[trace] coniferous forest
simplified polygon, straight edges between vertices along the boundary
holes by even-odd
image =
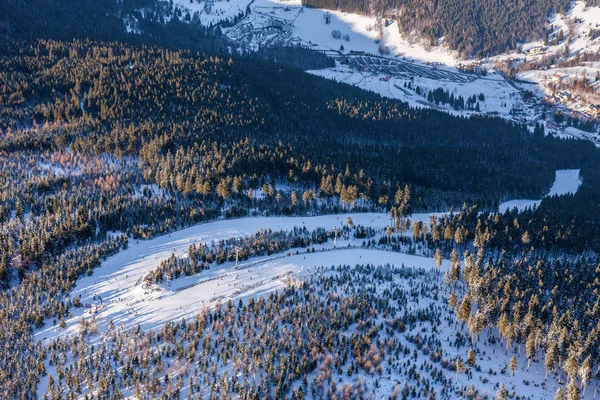
[[[304,69],[330,66],[332,60],[301,47],[264,49],[249,55],[227,52],[227,42],[214,27],[145,21],[146,36],[127,36],[117,14],[144,6],[143,0],[115,2],[89,1],[81,14],[79,2],[3,0],[0,7],[7,12],[0,17],[0,345],[0,398],[179,398],[184,388],[189,398],[360,398],[378,390],[381,375],[396,373],[403,378],[385,398],[483,398],[476,381],[461,382],[458,375],[480,373],[483,347],[501,342],[501,348],[544,366],[546,373],[564,377],[564,398],[577,399],[596,380],[599,369],[600,203],[600,152],[591,142],[547,137],[541,124],[531,128],[490,116],[459,117],[435,110],[410,108],[408,104],[304,73]],[[338,239],[354,250],[410,254],[433,260],[438,270],[425,271],[402,265],[319,265],[305,281],[286,279],[285,288],[259,297],[199,307],[192,320],[172,321],[150,330],[82,317],[70,337],[36,341],[33,334],[44,328],[64,329],[85,304],[73,292],[78,282],[98,271],[106,260],[139,243],[201,223],[279,216],[305,217],[344,214],[343,228],[261,231],[253,235],[232,234],[213,243],[192,244],[184,255],[172,253],[138,279],[146,287],[195,276],[240,261],[258,263],[266,256],[286,257],[324,253]],[[529,5],[489,1],[477,8],[477,24],[461,2],[385,4],[380,9],[399,9],[402,30],[420,26],[431,39],[443,36],[452,46],[468,54],[501,51],[520,40],[539,34],[546,14],[567,4],[532,1]],[[540,199],[548,192],[559,169],[580,169],[582,184],[575,194],[544,198],[537,208],[497,213],[499,203],[515,198]],[[452,340],[466,359],[445,354],[437,327],[443,322],[465,331]],[[384,229],[353,224],[351,215],[357,211],[389,215]],[[517,366],[514,355],[496,398],[507,398]],[[531,7],[530,20],[516,18],[517,31],[504,22],[522,7]],[[368,4],[343,3],[346,10],[368,12]],[[416,215],[452,210],[424,221]],[[336,8],[342,5],[310,1],[310,6]],[[358,382],[335,385],[334,375]],[[377,377],[373,387],[357,378]],[[465,17],[478,31],[464,30]],[[428,360],[418,371],[417,357]],[[109,324],[106,332],[97,332],[101,323]],[[423,327],[428,335],[413,333]],[[450,266],[442,273],[443,260]]]
[[[470,0],[437,1],[429,0],[381,0],[371,1],[303,0],[303,4],[310,7],[338,10],[376,16],[397,21],[400,32],[409,35],[415,32],[435,47],[441,39],[450,48],[456,50],[464,57],[486,57],[516,49],[519,43],[529,42],[542,39],[547,35],[547,21],[549,16],[556,13],[564,13],[569,8],[569,1],[561,0],[537,0],[525,2],[517,1],[489,0],[482,1]]]

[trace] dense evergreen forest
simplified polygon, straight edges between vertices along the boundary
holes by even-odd
[[[542,259],[564,252],[600,251],[600,217],[594,212],[600,205],[600,175],[596,169],[600,156],[592,143],[546,137],[541,126],[533,130],[493,117],[460,118],[432,110],[413,110],[405,104],[301,72],[303,66],[330,64],[326,57],[300,48],[263,50],[252,56],[231,55],[217,30],[172,22],[165,26],[158,20],[143,21],[144,36],[127,36],[118,15],[143,3],[91,1],[83,13],[73,2],[4,0],[0,6],[6,12],[0,18],[0,285],[0,344],[0,398],[33,398],[47,359],[66,348],[49,349],[32,340],[31,331],[48,323],[60,324],[78,302],[68,295],[79,277],[91,273],[107,257],[128,246],[130,240],[144,239],[207,220],[254,215],[300,215],[363,210],[388,210],[397,222],[396,231],[411,228],[425,252],[438,249],[448,256],[454,248],[465,251],[471,239],[494,254],[527,252]],[[582,168],[583,187],[573,196],[545,199],[537,210],[500,215],[493,213],[500,201],[514,197],[538,198],[548,191],[558,168]],[[554,301],[569,295],[585,279],[595,279],[593,263],[582,259],[569,262],[586,266],[580,276],[560,275],[562,263],[547,261],[557,277],[540,282],[552,286],[562,277],[570,283],[548,297]],[[445,210],[452,206],[458,211],[450,217],[432,222],[428,230],[403,218],[412,212]],[[486,277],[487,289],[514,277],[515,264],[495,258],[493,274]],[[271,238],[269,245],[278,249],[294,248],[284,234]],[[173,259],[161,266],[165,270],[186,270],[183,264]],[[511,305],[531,300],[531,292],[524,289]],[[578,298],[576,312],[582,315],[589,304]],[[247,246],[263,251],[266,245],[260,238]],[[553,321],[547,311],[540,319],[548,326]],[[518,341],[532,331],[524,323]],[[595,283],[583,292],[587,295],[598,287]],[[563,345],[558,360],[570,350]],[[161,269],[149,280],[160,280]],[[277,190],[279,184],[291,190]]]
[[[92,41],[7,41],[2,56],[1,130],[2,182],[1,208],[2,280],[12,288],[2,294],[3,341],[12,349],[1,354],[4,368],[0,375],[5,393],[28,396],[37,377],[42,349],[36,349],[29,338],[30,327],[43,324],[44,318],[60,319],[70,306],[59,300],[83,273],[88,273],[106,256],[127,244],[127,238],[111,239],[105,233],[115,229],[142,238],[220,216],[224,205],[228,216],[246,215],[253,208],[278,213],[305,213],[353,208],[398,206],[401,213],[458,206],[465,201],[493,209],[499,198],[539,196],[550,188],[556,168],[594,166],[599,152],[588,142],[558,140],[499,119],[483,117],[465,119],[430,110],[413,110],[403,104],[271,63],[238,57],[226,58],[188,50],[96,42]],[[291,193],[274,191],[276,181],[297,188]],[[259,201],[251,194],[258,189],[267,195]],[[27,352],[28,361],[23,362],[23,351]]]
[[[496,200],[518,196],[530,197],[542,195],[553,181],[554,169],[592,165],[598,154],[591,144],[544,137],[539,128],[533,133],[518,125],[489,117],[457,118],[431,110],[414,110],[399,102],[385,100],[351,87],[333,83],[274,65],[241,58],[220,58],[191,52],[90,43],[45,41],[24,47],[20,42],[7,46],[5,77],[11,88],[3,97],[3,129],[9,134],[1,145],[4,150],[61,148],[68,142],[72,150],[140,157],[146,178],[155,180],[164,188],[184,189],[174,181],[191,183],[191,187],[198,188],[206,182],[213,188],[220,182],[253,170],[256,175],[297,182],[316,188],[324,181],[326,196],[341,191],[340,183],[357,186],[357,197],[376,200],[391,198],[399,186],[412,185],[418,197],[427,199],[413,202],[417,209],[446,206],[442,198],[456,198],[455,206],[468,198],[484,207],[494,207]],[[226,163],[227,169],[205,170],[217,162]],[[204,155],[214,154],[211,163]],[[470,155],[460,162],[461,154]]]
[[[397,21],[400,31],[408,36],[415,32],[426,39],[430,45],[437,45],[442,37],[444,44],[457,51],[464,57],[486,57],[516,48],[519,42],[527,42],[544,38],[547,34],[548,17],[555,13],[565,13],[570,3],[566,0],[533,0],[529,2],[497,0],[459,0],[445,1],[423,0],[303,0],[304,6],[365,14]]]

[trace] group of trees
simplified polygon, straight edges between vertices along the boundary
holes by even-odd
[[[341,173],[345,188],[356,186],[358,198],[377,200],[407,183],[413,185],[417,208],[436,207],[437,199],[458,205],[467,197],[488,208],[499,197],[540,195],[552,180],[552,171],[556,166],[573,167],[594,159],[596,153],[591,144],[531,136],[523,127],[492,118],[459,119],[429,110],[412,110],[402,103],[391,101],[289,70],[284,72],[269,64],[240,59],[205,58],[185,51],[165,52],[159,49],[138,50],[120,45],[99,46],[89,43],[44,42],[18,50],[36,56],[35,60],[24,55],[12,57],[11,63],[28,65],[28,73],[10,74],[15,89],[4,96],[2,102],[7,112],[2,125],[10,134],[1,146],[8,150],[41,142],[58,147],[69,142],[75,151],[113,152],[117,156],[140,156],[144,178],[158,183],[162,188],[189,188],[214,191],[222,181],[232,181],[236,175],[248,184],[251,170],[260,180],[277,178],[290,183],[303,183],[306,189],[315,188],[329,175],[336,184]],[[460,167],[454,162],[465,150],[471,154]],[[420,159],[418,163],[389,163],[389,160]],[[342,172],[347,165],[360,165],[348,176]],[[258,74],[249,65],[260,66],[265,73]],[[294,87],[289,87],[289,74],[294,74]],[[69,69],[59,62],[69,57]],[[34,78],[43,72],[45,77],[32,83]],[[375,146],[369,144],[376,136],[380,142]],[[312,91],[318,81],[319,97]],[[33,93],[39,100],[35,105],[31,102]],[[411,146],[396,146],[403,141]],[[48,74],[48,68],[58,63]]]
[[[90,346],[86,335],[82,333],[67,340],[53,340],[47,349],[49,364],[56,367],[56,372],[48,376],[47,396],[82,396],[92,393],[104,397],[118,396],[124,393],[186,397],[227,398],[237,396],[250,399],[267,397],[300,399],[308,397],[333,398],[354,398],[384,392],[393,399],[468,396],[472,398],[483,394],[476,387],[453,377],[464,373],[470,376],[478,365],[479,354],[463,352],[468,363],[456,373],[456,364],[467,362],[452,356],[452,349],[444,349],[435,329],[442,324],[445,306],[440,303],[427,305],[441,293],[431,273],[402,267],[363,265],[353,266],[341,265],[336,267],[320,267],[303,282],[288,281],[285,290],[245,302],[220,304],[213,310],[201,309],[194,319],[170,322],[156,330],[145,331],[138,327],[127,329],[110,323],[107,332],[100,333],[102,345]],[[343,378],[354,383],[338,383]]]
[[[484,331],[496,328],[509,350],[516,345],[520,351],[523,346],[529,366],[532,361],[543,361],[547,374],[562,372],[567,376],[567,399],[576,399],[593,378],[599,379],[598,371],[600,343],[597,336],[600,332],[598,309],[600,305],[597,295],[600,289],[600,272],[598,259],[577,258],[551,259],[546,258],[516,259],[502,256],[489,258],[482,249],[475,255],[466,250],[462,263],[454,250],[450,257],[451,270],[446,274],[446,281],[453,287],[448,302],[455,311],[458,319],[468,326],[473,343],[477,342]],[[463,292],[462,299],[455,292]]]
[[[402,216],[411,211],[450,207],[470,201],[492,210],[500,198],[541,196],[552,183],[555,169],[597,164],[598,153],[591,143],[554,139],[497,118],[457,118],[431,110],[413,110],[405,104],[256,59],[210,55],[182,49],[77,41],[7,41],[2,48],[2,80],[8,83],[0,95],[1,117],[0,168],[0,274],[4,286],[18,290],[26,300],[16,302],[11,313],[0,313],[0,319],[20,322],[7,324],[5,342],[15,343],[0,379],[8,397],[31,394],[37,374],[36,363],[18,362],[32,345],[28,325],[41,324],[47,318],[60,320],[62,309],[36,293],[42,275],[65,295],[80,273],[91,271],[103,254],[96,246],[110,246],[107,231],[118,230],[134,238],[144,238],[221,216],[234,217],[256,212],[295,213],[395,207]],[[66,274],[59,267],[61,258],[72,246],[80,246],[82,271]],[[15,302],[16,295],[7,290],[0,302]],[[277,184],[284,184],[292,190],[277,190]]]
[[[60,324],[77,300],[68,298],[70,290],[82,274],[90,274],[104,258],[127,246],[129,240],[143,239],[214,218],[243,216],[251,214],[336,212],[342,209],[393,209],[398,222],[410,211],[441,209],[467,202],[479,204],[481,209],[493,210],[499,201],[511,197],[540,197],[552,184],[555,168],[584,168],[584,186],[575,197],[546,200],[537,214],[527,214],[537,229],[527,228],[532,246],[546,239],[545,223],[558,242],[576,237],[584,249],[595,249],[600,223],[585,220],[585,212],[597,206],[597,184],[592,171],[598,162],[598,152],[591,143],[559,140],[500,119],[484,117],[458,118],[431,110],[417,110],[356,88],[321,79],[264,59],[277,59],[295,67],[308,64],[325,65],[329,62],[320,54],[308,59],[305,48],[261,50],[253,57],[230,56],[218,33],[172,20],[167,30],[156,16],[143,22],[146,35],[136,38],[125,35],[119,13],[149,5],[144,1],[92,1],[85,4],[42,0],[19,2],[9,1],[0,20],[0,163],[0,342],[6,344],[0,352],[0,398],[33,398],[49,350],[32,340],[31,330],[46,323]],[[126,387],[135,369],[127,367],[122,386],[105,376],[101,387]],[[463,232],[466,241],[477,228],[463,228],[460,221],[445,223]],[[94,385],[103,375],[97,370],[85,377]],[[53,382],[51,390],[66,383],[64,375]],[[524,236],[511,230],[502,240]],[[122,236],[107,235],[111,231],[124,232]],[[571,222],[567,209],[576,213]],[[276,189],[279,183],[291,190]],[[281,382],[289,377],[284,369]]]
[[[554,13],[565,13],[570,5],[568,0],[535,0],[527,2],[508,2],[500,0],[461,0],[457,1],[387,0],[368,1],[364,0],[347,1],[333,0],[303,0],[303,5],[310,7],[338,10],[388,18],[398,21],[400,31],[408,35],[417,32],[432,45],[437,45],[442,37],[445,45],[456,50],[464,57],[486,57],[517,48],[518,44],[546,38],[547,30],[548,16]]]
[[[178,258],[174,254],[145,276],[145,280],[149,283],[159,283],[164,281],[168,275],[172,279],[177,279],[180,275],[190,276],[209,268],[212,263],[221,264],[227,261],[242,261],[247,260],[251,257],[269,255],[293,249],[309,249],[312,245],[325,243],[334,236],[333,232],[320,228],[310,231],[305,228],[296,227],[289,231],[266,231],[262,230],[253,235],[242,238],[231,238],[211,245],[205,244],[193,244],[189,246],[186,258]],[[349,232],[349,227],[345,226],[339,229],[340,237]]]
[[[476,99],[475,95],[468,97],[466,101],[462,95],[455,97],[454,94],[442,88],[438,88],[428,92],[426,100],[437,105],[441,103],[444,104],[448,104],[456,110],[464,110],[465,108],[471,110],[480,111],[480,107],[479,103]],[[483,95],[480,95],[479,98],[484,99]]]
[[[600,176],[594,168],[582,169],[583,183],[574,195],[554,196],[544,198],[539,206],[521,211],[509,210],[502,214],[483,212],[476,206],[468,207],[464,206],[456,212],[439,218],[432,218],[428,226],[427,246],[432,247],[450,248],[457,246],[464,250],[469,243],[513,254],[519,254],[524,251],[539,254],[549,254],[553,256],[565,253],[575,254],[600,251],[600,243],[595,233],[600,225],[599,217],[589,211],[600,205],[598,194],[600,190]]]

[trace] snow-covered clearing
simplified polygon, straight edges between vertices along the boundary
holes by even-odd
[[[349,215],[354,224],[384,230],[391,222],[388,213],[364,213],[301,217],[270,217],[224,220],[195,226],[146,241],[131,241],[128,248],[105,261],[92,275],[79,280],[71,296],[79,296],[84,307],[72,307],[64,329],[49,320],[44,328],[35,331],[34,338],[46,344],[79,334],[81,319],[96,325],[93,333],[86,336],[86,344],[108,344],[111,322],[122,332],[140,325],[143,331],[160,329],[166,322],[191,321],[203,310],[219,307],[230,299],[236,304],[241,300],[266,296],[296,281],[308,280],[315,283],[317,293],[330,293],[319,286],[323,275],[333,276],[347,270],[359,283],[330,288],[341,296],[351,296],[353,290],[365,290],[393,306],[397,300],[385,296],[400,288],[409,298],[404,311],[429,316],[397,334],[394,330],[385,332],[410,350],[398,359],[387,361],[380,373],[359,372],[367,389],[388,396],[399,382],[415,381],[405,362],[413,363],[418,371],[438,369],[451,393],[458,394],[462,385],[475,386],[480,394],[493,395],[504,382],[509,390],[531,399],[549,399],[565,379],[561,376],[551,376],[546,379],[543,363],[533,362],[529,368],[524,354],[517,353],[517,346],[507,351],[494,330],[484,335],[473,345],[467,328],[456,322],[453,312],[445,305],[449,290],[435,273],[435,263],[432,258],[382,250],[360,248],[364,239],[338,238],[335,248],[332,240],[313,247],[315,252],[298,249],[253,258],[239,263],[212,264],[210,269],[191,276],[183,276],[167,284],[147,286],[144,277],[172,255],[185,258],[191,244],[211,244],[225,239],[242,237],[256,233],[259,229],[291,230],[295,227],[304,227],[308,230],[346,226]],[[548,195],[559,195],[576,192],[581,183],[578,170],[557,170],[555,181]],[[415,268],[421,278],[392,274],[391,278],[362,269],[355,277],[352,271],[359,264],[382,265]],[[471,346],[477,350],[477,367],[471,369],[470,376],[461,376],[457,386],[455,373],[446,366],[457,357],[465,358]],[[516,200],[501,204],[500,212],[509,207],[522,208],[538,204],[539,200]],[[518,375],[512,379],[507,367],[512,356],[518,359]],[[334,378],[340,386],[354,381],[343,373]],[[428,222],[431,214],[413,214],[410,220]],[[38,385],[40,396],[46,391],[49,379],[45,376]],[[390,320],[382,315],[375,317],[380,324],[389,324]],[[431,352],[440,350],[442,356],[432,363]],[[441,273],[449,269],[448,260],[443,260]],[[48,364],[49,374],[56,375],[56,367]],[[348,266],[336,272],[330,268],[342,265]],[[438,348],[429,348],[429,341],[433,341]],[[442,390],[439,381],[432,386]],[[187,386],[182,388],[183,395],[189,390]],[[343,366],[342,371],[348,370],[349,364]],[[591,389],[584,398],[591,398]],[[167,366],[175,360],[166,359]]]
[[[473,75],[472,81],[459,81],[408,73],[400,75],[366,70],[361,71],[341,65],[334,68],[306,71],[315,75],[360,87],[362,89],[377,93],[385,97],[407,102],[410,106],[420,108],[431,108],[449,112],[455,115],[465,116],[475,114],[488,114],[501,116],[507,119],[511,119],[515,117],[510,113],[514,108],[522,105],[521,93],[498,74],[490,73],[484,78],[477,78]],[[427,93],[438,88],[445,90],[457,98],[461,96],[466,98],[483,94],[485,101],[478,100],[480,111],[470,110],[455,110],[448,104],[435,104],[427,100]],[[421,94],[417,94],[414,89],[409,89],[405,85],[408,81],[415,87],[420,87]],[[430,68],[425,66],[421,68]]]
[[[202,273],[204,279],[216,276],[223,276],[219,280],[207,282],[179,292],[172,288],[171,292],[161,291],[162,299],[157,299],[155,295],[145,297],[135,288],[120,294],[130,301],[136,294],[146,300],[135,305],[137,316],[124,313],[121,302],[114,303],[107,285],[114,291],[116,283],[110,280],[99,287],[104,289],[106,308],[100,312],[99,328],[103,333],[108,327],[107,321],[110,317],[117,327],[131,328],[140,322],[142,329],[156,327],[164,322],[181,320],[193,321],[196,314],[208,306],[215,306],[228,300],[261,296],[287,285],[287,277],[313,280],[317,295],[323,296],[323,302],[332,295],[350,297],[359,293],[368,293],[373,304],[384,302],[401,311],[397,316],[407,321],[406,330],[394,328],[388,331],[394,318],[373,312],[374,324],[388,327],[380,331],[382,336],[388,335],[407,349],[393,356],[392,350],[378,372],[355,369],[353,377],[345,376],[351,361],[341,367],[342,374],[334,372],[334,380],[339,387],[356,382],[358,376],[368,390],[375,393],[377,398],[387,398],[398,383],[415,382],[411,364],[428,380],[432,369],[440,372],[452,399],[459,394],[453,392],[463,385],[474,385],[481,394],[494,395],[501,383],[506,384],[509,390],[531,399],[550,399],[564,377],[553,375],[544,380],[544,368],[542,362],[533,362],[529,368],[523,352],[517,353],[517,346],[507,351],[503,343],[496,339],[498,332],[484,333],[473,345],[467,328],[454,321],[454,316],[445,303],[448,289],[439,289],[440,276],[434,273],[433,259],[386,251],[351,249],[342,249],[333,251],[304,254],[282,257],[276,256],[258,263],[251,261],[240,264],[240,269],[235,270],[231,264]],[[468,349],[476,349],[477,360],[469,375],[456,376],[452,370],[442,367],[443,362],[450,365],[457,356],[466,359]],[[386,266],[375,276],[375,268],[353,272],[355,264],[388,265],[415,267],[425,273],[406,276],[398,268],[386,277]],[[90,336],[87,345],[102,342],[101,346],[110,346],[119,341],[112,334],[123,329],[113,329],[111,334]],[[347,272],[358,282],[333,283],[324,291],[322,276],[339,277],[340,272]],[[227,235],[231,227],[220,226],[230,220],[214,224],[212,229],[201,234]],[[222,374],[226,371],[232,376],[235,372],[235,363],[220,364],[220,360],[211,360]],[[248,292],[235,296],[233,284],[250,285],[258,281],[258,285]],[[311,227],[323,223],[337,223],[335,215],[306,221]],[[164,359],[168,371],[171,366],[175,378],[180,365],[172,355]],[[518,359],[518,375],[511,379],[508,365],[512,356]],[[168,243],[155,243],[145,248],[146,254],[154,254],[152,249],[160,249]],[[386,221],[386,217],[379,214],[364,214],[363,218]],[[97,271],[101,273],[97,278],[103,277],[112,264],[110,260]],[[439,392],[442,385],[432,373],[431,385]],[[406,296],[407,303],[400,306],[401,297],[393,296],[398,290]],[[439,361],[431,361],[431,353],[441,351]],[[185,398],[190,387],[184,385],[180,398]],[[345,265],[349,268],[336,271],[329,266]],[[359,324],[344,333],[350,335],[359,329]],[[49,374],[56,375],[56,366],[48,366]],[[447,259],[442,266],[442,272],[450,267]],[[271,217],[254,221],[268,224]],[[178,247],[183,237],[172,238]],[[45,376],[40,383],[42,390],[47,381]],[[134,247],[119,254],[134,253]],[[57,331],[48,330],[45,334],[57,335]],[[221,301],[210,301],[215,296],[222,297]],[[66,332],[74,332],[70,322]],[[251,219],[236,221],[251,224]],[[590,389],[585,398],[592,398]],[[192,363],[192,374],[197,365]],[[314,395],[307,398],[320,398]]]
[[[148,273],[173,254],[184,258],[191,244],[210,244],[221,240],[251,235],[261,229],[290,230],[297,226],[312,230],[319,228],[329,229],[345,225],[347,216],[342,214],[311,217],[270,217],[220,221],[195,226],[146,241],[132,241],[128,248],[107,260],[89,276],[80,279],[70,295],[79,297],[85,307],[72,309],[72,315],[66,322],[68,328],[62,329],[51,322],[35,333],[36,339],[47,339],[77,333],[79,319],[96,317],[99,331],[103,331],[110,321],[130,327],[139,323],[145,329],[153,328],[172,320],[191,317],[204,305],[215,304],[218,300],[259,295],[281,287],[287,274],[302,275],[313,265],[351,264],[359,262],[401,264],[428,269],[434,265],[430,258],[362,249],[347,249],[348,246],[359,247],[363,241],[359,239],[337,240],[337,249],[331,241],[315,247],[318,252],[307,254],[301,249],[290,252],[291,256],[281,253],[266,257],[258,257],[239,263],[237,270],[233,262],[227,262],[196,275],[177,279],[172,286],[157,286],[147,287],[143,279]],[[559,170],[548,196],[574,193],[581,183],[578,170]],[[381,230],[390,224],[389,216],[383,213],[350,214],[355,225],[361,225]],[[519,210],[537,205],[542,200],[514,200],[500,204],[500,213],[516,206]],[[411,215],[412,220],[428,223],[431,213]]]
[[[549,192],[546,196],[573,194],[577,191],[582,182],[579,174],[581,170],[577,169],[573,169],[571,170],[557,170],[554,183]],[[542,202],[540,200],[515,199],[499,204],[499,212],[503,213],[510,209],[516,208],[521,211],[527,208],[537,207]]]
[[[267,288],[277,287],[281,283],[272,281],[273,277],[290,271],[289,265],[296,265],[290,270],[301,271],[301,266],[318,263],[319,253],[311,262],[292,264],[285,262],[261,265],[260,271],[244,272],[244,279],[236,280],[235,274],[226,276],[227,280],[217,280],[185,290],[175,292],[177,285],[168,290],[154,291],[144,289],[143,277],[173,253],[177,256],[184,255],[191,244],[208,243],[219,240],[250,235],[261,229],[288,230],[296,226],[313,230],[319,227],[330,228],[347,223],[345,214],[313,217],[296,217],[248,218],[236,220],[227,220],[203,224],[145,241],[131,241],[129,247],[107,260],[90,276],[81,278],[71,295],[81,297],[81,301],[90,308],[72,308],[73,316],[67,321],[67,328],[63,330],[51,323],[35,333],[36,339],[50,338],[75,333],[78,329],[77,324],[81,317],[91,318],[92,307],[98,307],[98,312],[94,314],[99,321],[98,327],[101,332],[110,320],[130,326],[140,323],[143,328],[152,328],[171,320],[194,315],[204,303],[214,302],[216,297],[231,296],[238,287],[264,280]],[[351,214],[354,224],[375,227],[385,227],[390,221],[387,214],[379,213]],[[202,280],[222,275],[232,268],[232,263],[226,263],[191,278]],[[189,279],[181,279],[175,284],[184,285],[191,283]],[[241,269],[247,264],[252,264],[258,259],[252,259],[245,263],[240,263]],[[330,256],[335,260],[341,252],[337,251]],[[372,255],[371,262],[378,260],[378,255]],[[252,294],[259,293],[257,288]],[[357,259],[356,253],[350,253]]]
[[[221,0],[217,1],[209,0],[204,1],[198,0],[172,0],[173,5],[189,12],[191,18],[196,12],[199,17],[200,24],[207,26],[214,25],[220,22],[232,20],[237,16],[245,12],[247,6],[250,2],[250,0]],[[185,11],[183,16],[185,17]]]

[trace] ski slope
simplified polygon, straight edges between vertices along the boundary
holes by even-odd
[[[272,217],[226,220],[195,226],[146,241],[131,241],[129,247],[107,260],[89,276],[80,279],[70,296],[79,296],[86,308],[71,308],[73,316],[66,321],[67,328],[63,330],[50,322],[35,334],[36,339],[50,339],[58,336],[75,334],[78,330],[77,324],[82,317],[89,318],[96,316],[99,331],[103,331],[109,321],[130,327],[139,323],[145,329],[154,328],[168,321],[193,316],[205,304],[215,303],[217,298],[231,295],[236,289],[235,283],[241,286],[261,280],[265,280],[265,287],[246,293],[254,295],[279,286],[279,282],[272,281],[272,277],[291,271],[302,272],[302,265],[310,265],[309,261],[298,261],[290,264],[284,263],[260,265],[260,271],[243,274],[243,279],[236,280],[234,275],[226,275],[227,271],[232,268],[232,263],[211,266],[210,270],[189,278],[196,280],[201,280],[219,277],[220,280],[176,292],[177,286],[168,290],[152,291],[144,288],[143,277],[171,255],[182,256],[187,253],[189,246],[193,243],[209,244],[213,241],[245,236],[256,233],[259,229],[289,230],[296,226],[313,230],[319,227],[329,228],[346,224],[346,215],[330,215],[314,217]],[[354,223],[374,227],[383,227],[390,223],[388,215],[383,213],[351,214]],[[189,279],[183,278],[177,281],[175,285],[184,286],[191,283]],[[240,267],[256,262],[260,258],[255,258],[245,263],[240,263]],[[335,260],[340,251],[335,251],[329,260]],[[380,255],[373,254],[370,262],[375,262]],[[99,308],[97,314],[91,314],[90,310],[95,307]]]
[[[148,289],[143,280],[145,276],[173,254],[180,258],[185,256],[191,244],[209,244],[226,239],[248,236],[262,229],[291,230],[296,226],[308,229],[339,227],[345,225],[347,216],[351,216],[354,224],[381,230],[391,224],[387,213],[345,214],[310,217],[269,217],[226,220],[198,225],[149,240],[131,242],[128,248],[105,261],[92,275],[80,279],[70,297],[78,296],[86,307],[70,309],[73,315],[67,321],[66,329],[59,328],[56,324],[50,323],[35,333],[35,338],[46,340],[60,336],[75,334],[78,330],[78,323],[81,318],[96,318],[99,332],[103,330],[110,321],[130,327],[139,324],[145,329],[152,329],[169,321],[192,317],[201,307],[212,305],[230,298],[243,298],[264,294],[282,286],[286,275],[302,276],[311,265],[353,264],[358,262],[403,264],[423,268],[430,268],[433,264],[431,258],[363,249],[341,249],[348,246],[359,247],[363,239],[338,240],[336,249],[331,241],[314,247],[321,252],[288,256],[278,253],[268,257],[257,257],[240,263],[237,270],[231,261],[220,265],[211,265],[211,269],[196,275],[178,278],[171,287],[157,286]],[[547,196],[560,195],[576,192],[581,183],[578,170],[557,170],[554,184]],[[499,208],[500,213],[515,207],[520,210],[538,205],[542,200],[525,200],[519,199],[502,203]],[[410,219],[428,224],[432,213],[413,214]],[[445,213],[433,213],[439,217]],[[296,248],[289,253],[296,254]],[[93,308],[98,313],[90,313]]]

